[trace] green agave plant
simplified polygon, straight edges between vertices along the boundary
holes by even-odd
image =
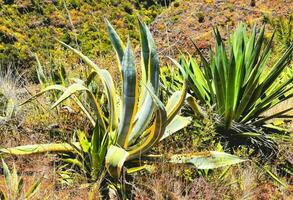
[[[13,169],[14,170],[10,171],[6,163],[2,160],[2,165],[4,176],[5,185],[5,190],[2,190],[4,189],[0,187],[0,199],[3,200],[18,200],[23,199],[28,200],[33,198],[37,193],[39,191],[42,179],[39,179],[32,184],[27,190],[28,191],[24,191],[24,180],[18,176],[17,171],[15,165],[13,165]]]
[[[243,124],[251,123],[256,125],[261,124],[269,119],[282,115],[286,112],[293,109],[292,107],[278,113],[273,116],[264,117],[261,114],[266,111],[284,101],[292,97],[293,93],[293,76],[292,71],[288,71],[288,78],[280,83],[277,79],[285,68],[291,61],[290,56],[292,55],[293,45],[289,47],[278,61],[270,68],[266,68],[272,47],[273,35],[265,47],[264,36],[264,26],[260,31],[258,35],[255,25],[248,38],[244,25],[240,24],[237,29],[228,40],[229,48],[226,49],[218,29],[214,30],[216,42],[215,52],[210,51],[209,61],[207,61],[201,53],[197,47],[197,49],[200,54],[202,66],[198,65],[195,59],[190,56],[190,58],[182,57],[182,64],[188,75],[193,96],[199,100],[203,104],[210,106],[214,106],[217,113],[223,120],[226,129],[231,128],[232,122],[238,122]],[[230,54],[225,53],[229,50]]]
[[[37,77],[40,84],[42,88],[45,88],[50,85],[56,84],[65,85],[63,86],[67,85],[68,79],[66,72],[66,71],[63,65],[57,65],[53,59],[54,58],[50,57],[49,70],[47,74],[44,72],[44,68],[41,64],[37,55],[35,55],[36,60],[37,64],[36,67]]]
[[[66,71],[63,65],[58,65],[50,55],[49,61],[50,61],[47,68],[50,69],[46,72],[45,73],[44,67],[40,62],[38,57],[35,53],[36,64],[37,63],[36,67],[37,77],[42,89],[43,89],[51,85],[55,85],[57,84],[65,87],[68,86],[69,82]],[[48,96],[49,97],[48,99],[51,103],[56,101],[60,95],[61,92],[57,90],[53,90]]]
[[[45,152],[51,152],[72,153],[76,155],[76,158],[68,157],[64,160],[68,162],[73,163],[90,176],[92,180],[96,180],[103,174],[104,168],[111,177],[117,178],[121,177],[122,172],[130,173],[139,170],[143,169],[152,162],[158,162],[163,159],[167,162],[192,164],[201,169],[209,169],[237,163],[244,161],[236,156],[220,152],[207,152],[172,155],[150,155],[149,151],[162,140],[177,131],[187,126],[191,122],[190,118],[177,115],[185,99],[187,88],[186,81],[187,77],[181,66],[174,60],[172,60],[181,71],[185,80],[183,82],[182,90],[174,92],[168,101],[165,107],[158,97],[160,92],[160,84],[159,77],[160,71],[159,60],[156,49],[155,43],[149,30],[143,22],[139,21],[139,26],[141,41],[141,81],[139,85],[135,64],[135,60],[129,39],[125,48],[125,46],[110,23],[106,20],[107,27],[111,41],[117,55],[119,66],[122,76],[122,90],[121,95],[117,92],[111,76],[108,71],[100,68],[87,57],[77,50],[60,41],[60,43],[74,52],[86,63],[92,68],[92,72],[85,81],[76,78],[71,85],[67,87],[60,85],[52,85],[47,87],[36,96],[40,95],[49,90],[61,90],[63,93],[52,107],[55,107],[70,97],[77,103],[95,128],[89,138],[83,131],[77,131],[78,141],[74,143],[52,144],[43,144],[17,147],[4,149],[0,149],[0,152],[4,153],[20,155]],[[86,92],[86,103],[81,97],[80,92]],[[96,89],[101,84],[104,90],[98,92]]]

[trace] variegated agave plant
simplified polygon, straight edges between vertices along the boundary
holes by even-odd
[[[86,81],[76,79],[74,83],[68,87],[57,85],[47,86],[39,95],[49,90],[60,90],[64,92],[54,104],[53,107],[57,106],[66,99],[70,97],[79,105],[81,109],[89,119],[94,127],[94,130],[89,141],[84,132],[78,131],[79,142],[71,144],[43,144],[4,149],[0,149],[1,153],[20,154],[27,154],[45,152],[69,152],[77,154],[77,158],[68,158],[67,161],[75,164],[88,174],[94,180],[98,179],[104,169],[107,169],[108,174],[113,177],[120,177],[123,166],[135,166],[135,169],[143,169],[146,164],[151,160],[164,157],[161,155],[148,155],[149,150],[166,137],[188,125],[192,119],[177,115],[185,99],[187,87],[186,81],[187,77],[184,71],[176,61],[172,60],[177,67],[181,70],[185,80],[181,91],[174,92],[167,103],[166,108],[158,97],[160,90],[159,74],[160,68],[155,43],[149,30],[143,22],[139,21],[139,26],[141,41],[141,66],[142,78],[140,84],[138,81],[134,55],[131,48],[129,39],[126,48],[118,35],[110,23],[106,20],[107,27],[112,44],[117,54],[119,62],[119,66],[122,76],[122,83],[121,102],[119,103],[119,96],[116,90],[110,73],[106,70],[100,68],[87,57],[77,50],[61,42],[66,47],[73,51],[76,54],[86,63],[94,69]],[[202,153],[196,153],[165,156],[164,161],[175,163],[185,163],[194,164],[197,168],[208,169],[242,162],[243,160],[235,156],[220,152],[206,152]],[[105,95],[107,100],[103,104],[100,97],[92,86],[97,80],[101,82],[103,86]],[[79,94],[84,91],[87,94],[86,103]],[[128,168],[127,172],[136,171]],[[104,108],[108,108],[106,113]],[[88,108],[90,104],[92,109]]]

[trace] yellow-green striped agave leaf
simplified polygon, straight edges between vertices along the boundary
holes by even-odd
[[[209,151],[209,152],[196,153],[184,154],[176,154],[169,157],[168,161],[172,163],[183,164],[189,164],[193,165],[198,169],[212,169],[231,165],[243,162],[246,160],[240,158],[237,156],[229,154],[222,152],[213,151]]]
[[[160,139],[160,141],[170,136],[174,133],[175,133],[180,130],[186,127],[191,124],[192,120],[192,118],[190,117],[185,117],[178,115],[177,114],[167,126],[163,135]]]
[[[119,66],[123,65],[122,64],[124,53],[125,46],[124,45],[122,41],[117,33],[109,21],[105,18],[105,22],[107,27],[107,32],[108,30],[109,37],[116,53],[119,61]]]
[[[167,124],[171,122],[178,113],[183,104],[184,103],[187,92],[187,83],[188,77],[182,66],[175,60],[171,58],[169,58],[175,65],[180,71],[184,78],[182,89],[179,93],[179,91],[174,92],[173,94],[168,101],[167,106],[166,104],[167,115],[168,117]]]
[[[47,92],[55,90],[60,91],[65,91],[66,87],[61,85],[51,85],[49,86],[48,86],[43,89],[39,92],[30,98],[21,103],[20,105],[23,105],[33,100]]]
[[[50,152],[61,152],[59,153],[66,152],[70,152],[74,151],[74,149],[72,145],[68,143],[53,143],[49,144],[41,144],[27,145],[15,147],[4,148],[0,148],[0,155],[6,154],[15,155],[26,155],[43,153]],[[72,143],[76,146],[80,148],[80,146],[78,142],[76,143]]]
[[[155,105],[150,94],[145,91],[144,85],[150,84],[154,89],[154,93],[158,96],[159,88],[159,78],[160,70],[159,61],[154,40],[148,28],[145,23],[139,21],[140,32],[141,38],[141,53],[143,62],[142,67],[142,95],[139,95],[142,97],[140,106],[135,118],[135,124],[131,133],[129,141],[130,145],[139,137],[144,130],[149,124],[152,118],[155,107]]]
[[[94,109],[96,112],[97,118],[100,123],[104,129],[106,129],[106,125],[104,119],[104,114],[101,108],[101,106],[98,99],[88,88],[81,83],[75,83],[71,85],[70,85],[59,98],[52,106],[53,109],[55,107],[65,100],[74,94],[81,91],[86,91],[89,95],[92,101],[94,106],[95,106]]]
[[[159,142],[165,131],[167,124],[167,113],[163,104],[155,94],[154,89],[150,86],[151,87],[147,87],[150,94],[156,106],[157,111],[156,112],[154,121],[150,128],[146,130],[148,133],[145,138],[142,139],[132,146],[130,146],[129,155],[128,159],[131,159],[136,158],[143,154],[152,148],[155,144]]]
[[[122,90],[122,111],[120,117],[120,123],[118,129],[118,142],[123,148],[127,148],[128,144],[128,139],[133,127],[134,123],[134,118],[136,114],[137,110],[138,102],[138,81],[137,81],[135,64],[134,55],[131,49],[130,42],[128,38],[127,48],[126,46],[125,55],[123,56],[122,65],[122,80],[123,85]]]

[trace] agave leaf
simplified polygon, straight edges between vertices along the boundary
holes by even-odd
[[[61,103],[75,93],[79,91],[88,91],[88,88],[87,88],[81,84],[77,83],[73,83],[75,84],[70,85],[59,98],[52,106],[51,108],[53,109],[55,107]]]
[[[85,169],[83,163],[81,163],[78,159],[70,158],[66,158],[61,160],[64,161],[64,162],[72,164],[77,166],[82,170],[85,172]]]
[[[86,82],[85,83],[86,86],[89,86],[96,76],[98,75],[102,78],[106,93],[109,104],[110,111],[108,112],[110,113],[109,120],[109,131],[112,131],[116,129],[118,125],[118,117],[117,113],[119,113],[117,109],[118,109],[117,104],[117,98],[119,98],[116,94],[116,92],[114,82],[110,74],[107,70],[106,70],[103,69],[98,72],[94,70],[90,74],[87,78]],[[99,103],[97,98],[93,97],[89,100],[92,100],[94,104],[95,104]],[[96,109],[96,113],[98,117],[100,114],[98,113],[100,113],[99,109]]]
[[[108,144],[109,135],[107,134],[105,134],[104,130],[101,129],[101,127],[97,126],[94,129],[94,131],[91,140],[91,145],[90,154],[91,158],[92,174],[91,174],[94,179],[98,178],[97,176],[101,169],[102,165],[104,162],[105,155],[107,150]]]
[[[159,62],[155,44],[154,40],[146,24],[139,19],[140,38],[141,44],[141,63],[142,81],[142,85],[145,85],[151,82],[155,90],[156,95],[158,92],[159,83],[158,79],[159,73]],[[148,93],[146,91],[144,87],[143,86],[141,94],[142,102],[143,103],[144,102],[146,97]]]
[[[90,148],[90,143],[88,141],[86,136],[84,132],[80,130],[79,131],[78,129],[77,134],[79,141],[79,143],[82,149],[85,153],[89,153],[88,152]]]
[[[73,95],[73,99],[76,103],[81,109],[86,116],[94,127],[95,127],[96,123],[94,119],[93,118],[93,117],[90,112],[89,112],[85,106],[78,98]]]
[[[47,83],[46,77],[44,73],[43,68],[39,60],[37,55],[35,53],[36,62],[37,60],[37,65],[36,69],[38,78],[39,81],[42,86],[46,84],[44,83]]]
[[[28,190],[25,194],[25,198],[28,199],[32,198],[35,194],[39,191],[42,180],[42,178],[39,179],[35,182],[34,183]]]
[[[0,155],[2,154],[21,155],[27,155],[40,153],[53,152],[70,152],[74,151],[74,149],[71,144],[65,143],[53,143],[49,144],[43,144],[27,145],[15,147],[7,148],[1,148],[0,151]],[[79,148],[81,148],[80,147],[79,143],[72,143]]]
[[[20,178],[20,179],[17,184],[17,197],[15,198],[19,199],[21,197],[23,188],[24,188],[24,182],[23,178]]]
[[[289,57],[292,55],[293,49],[293,45],[291,45],[277,62],[272,68],[268,75],[267,75],[265,80],[263,82],[261,88],[262,86],[262,91],[265,92],[272,84],[280,74],[290,61]]]
[[[140,141],[136,144],[130,147],[129,153],[128,160],[135,158],[143,154],[153,147],[160,139],[163,135],[165,131],[167,118],[167,114],[165,108],[163,104],[154,93],[154,89],[151,87],[147,87],[147,88],[155,103],[157,108],[156,115],[154,122],[151,126],[150,129],[150,133],[149,133],[144,141]]]
[[[141,42],[145,69],[142,70],[142,77],[143,75],[142,83],[143,85],[150,84],[154,89],[154,93],[158,96],[159,88],[159,77],[160,71],[158,53],[157,55],[156,47],[155,43],[150,31],[146,25],[142,22],[140,22]],[[129,138],[129,145],[133,144],[136,140],[146,128],[149,124],[152,118],[155,107],[155,105],[150,94],[147,92],[146,94],[142,94],[143,99],[135,118],[135,124]],[[144,78],[143,70],[146,72]],[[146,92],[144,87],[142,93]],[[148,57],[145,57],[147,54],[148,51],[149,53]],[[146,60],[148,61],[146,66]]]
[[[112,110],[111,114],[110,115],[110,120],[111,124],[110,128],[115,128],[118,122],[118,118],[115,114],[115,96],[113,96],[115,92],[114,85],[114,83],[111,77],[107,71],[105,70],[100,69],[99,67],[86,56],[76,49],[75,49],[68,45],[58,40],[57,41],[59,42],[64,46],[68,48],[76,54],[86,63],[94,69],[102,80],[103,84],[106,89],[108,99],[110,102],[110,106]],[[100,117],[99,121],[105,129],[104,115],[99,105],[97,99],[91,94],[92,98],[96,104],[97,112],[97,113]]]
[[[151,74],[148,73],[149,69],[150,55],[150,51],[151,51],[149,44],[148,37],[146,30],[145,25],[140,19],[139,22],[140,33],[141,47],[141,64],[142,78],[143,84],[146,84],[146,82],[149,78],[149,75]],[[145,95],[147,93],[143,92],[141,92]],[[143,98],[145,97],[144,95]],[[145,91],[144,89],[143,91]]]
[[[128,144],[128,139],[133,127],[134,122],[134,118],[137,111],[138,101],[138,84],[136,76],[136,71],[135,66],[134,55],[131,49],[130,43],[129,39],[127,45],[125,52],[125,55],[123,56],[122,65],[123,88],[122,95],[123,93],[123,105],[122,107],[123,109],[120,116],[120,124],[118,130],[118,144],[122,146],[123,148],[127,148]]]
[[[251,33],[248,41],[245,41],[246,46],[245,49],[245,61],[246,73],[247,71],[246,75],[250,74],[251,70],[249,63],[250,64],[249,62],[253,59],[251,59],[252,57],[255,43],[256,31],[256,25],[254,25],[253,29],[252,27],[252,31]],[[244,81],[245,83],[248,78],[248,76],[246,76],[244,77]]]
[[[174,119],[168,124],[163,135],[160,140],[160,141],[168,137],[174,133],[186,127],[192,122],[192,118],[190,117],[185,117],[177,115],[176,115]]]
[[[100,124],[104,127],[102,128],[106,129],[106,127],[104,119],[104,114],[101,108],[100,104],[94,95],[94,94],[89,91],[89,89],[80,83],[75,83],[71,85],[70,85],[59,98],[51,107],[52,109],[58,105],[71,96],[77,92],[81,91],[85,91],[88,92],[90,98],[91,98],[95,105],[96,115],[97,113],[98,117]],[[78,106],[79,104],[82,108],[84,110],[87,112],[84,106],[79,101]]]
[[[65,87],[61,85],[52,85],[48,86],[40,91],[40,92],[36,94],[22,103],[21,102],[20,106],[25,104],[44,94],[46,92],[53,90],[65,91],[66,87]]]
[[[287,129],[271,124],[266,124],[262,126],[270,129],[272,129],[283,132],[291,132],[289,131],[291,130]],[[292,137],[291,139],[293,139]]]
[[[206,99],[209,103],[210,100],[209,97],[207,93],[207,91],[209,87],[207,84],[207,82],[202,72],[195,59],[193,59],[190,55],[190,63],[188,68],[189,74],[196,74],[196,76],[189,77],[191,78],[193,82],[197,87],[193,87],[194,92],[196,92],[201,99],[200,99],[203,103]]]
[[[122,41],[109,21],[106,18],[104,19],[106,24],[108,33],[113,47],[114,47],[116,53],[120,64],[118,65],[121,66],[122,64],[124,53],[124,51],[125,47]]]
[[[112,145],[108,148],[108,149],[105,161],[105,165],[109,173],[112,177],[120,177],[120,176],[124,163],[126,160],[129,154],[129,153],[122,148]]]
[[[110,74],[107,70],[101,70],[100,74],[103,78],[106,91],[107,98],[109,102],[110,113],[109,122],[109,128],[110,132],[115,130],[117,128],[118,124],[118,117],[117,104],[116,91],[115,89],[114,82]]]
[[[8,199],[12,198],[11,195],[11,173],[7,165],[4,161],[5,160],[2,160],[2,164],[4,177],[5,183],[7,189]]]
[[[208,62],[201,52],[199,48],[197,46],[195,42],[191,39],[192,44],[193,44],[196,49],[196,50],[199,54],[203,63],[204,66],[207,66],[208,64]]]
[[[250,112],[246,114],[240,121],[244,123],[250,120],[253,116],[258,116],[268,109],[272,108],[278,104],[292,97],[293,95],[293,93],[289,93],[289,95],[285,95],[287,91],[291,92],[292,87],[293,89],[293,84],[291,87],[287,88],[280,88],[275,94],[274,92],[274,96],[268,96],[270,97],[269,99],[267,98],[262,99],[259,103],[256,103],[255,107],[252,109],[248,111]]]
[[[169,162],[174,163],[178,163],[178,164],[182,163],[191,164],[195,166],[196,168],[201,169],[212,169],[220,167],[222,167],[239,163],[246,161],[237,156],[229,154],[222,152],[211,151],[209,152],[200,153],[182,154],[172,155],[169,160]]]
[[[72,51],[80,57],[83,61],[94,69],[98,72],[100,71],[100,68],[92,61],[86,56],[76,49],[75,49],[61,41],[57,39],[55,40],[57,41],[64,46]]]
[[[18,195],[18,177],[16,167],[14,163],[13,164],[11,176],[10,194],[14,200],[15,199],[16,199]]]
[[[286,110],[281,111],[269,116],[263,118],[253,122],[253,124],[261,124],[269,120],[274,118],[278,118],[278,117],[283,115],[283,114],[288,112],[292,110],[293,110],[293,106],[292,108],[284,109]]]
[[[172,95],[168,100],[168,101],[166,105],[166,110],[168,114],[169,115],[176,105],[176,103],[178,100],[179,98],[180,100],[181,92],[179,91],[175,91]]]
[[[225,167],[225,168],[218,178],[219,180],[223,180],[228,177],[226,176],[229,176],[231,167],[229,166]]]
[[[292,83],[293,79],[293,75],[292,77],[285,81],[277,87],[272,91],[269,94],[267,91],[265,98],[261,99],[261,102],[255,107],[259,108],[263,107],[268,103],[274,101],[272,100],[277,100],[279,97],[284,95],[293,88],[293,84]]]
[[[169,58],[180,70],[184,78],[184,82],[182,87],[182,91],[181,91],[178,96],[177,93],[174,93],[170,99],[170,103],[168,102],[166,107],[168,119],[166,123],[168,124],[171,120],[172,121],[182,106],[184,102],[187,92],[187,83],[188,77],[181,65],[178,62],[171,58]],[[176,96],[173,95],[177,94],[176,95]],[[176,101],[174,100],[177,99]]]
[[[147,165],[140,165],[142,166],[135,167],[127,168],[127,174],[131,174],[137,172],[138,172],[147,168],[149,166]]]

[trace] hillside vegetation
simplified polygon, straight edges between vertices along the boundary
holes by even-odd
[[[84,0],[0,0],[0,200],[44,199],[137,200],[213,200],[217,199],[288,200],[293,199],[293,27],[292,1],[284,0],[257,1],[249,0]]]

